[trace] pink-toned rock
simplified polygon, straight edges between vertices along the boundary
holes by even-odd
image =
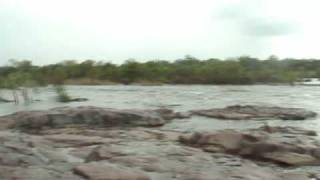
[[[225,130],[227,131],[222,131],[218,133],[194,133],[193,135],[185,136],[180,136],[180,141],[186,144],[190,144],[194,146],[204,147],[211,148],[216,148],[221,150],[221,152],[232,152],[240,150],[242,147],[243,142],[257,142],[260,137],[254,136],[248,135],[250,134],[240,133],[239,132],[232,130]]]
[[[261,128],[255,129],[243,132],[232,130],[227,130],[211,133],[195,133],[191,135],[180,136],[180,142],[187,145],[200,148],[206,152],[217,153],[224,153],[238,155],[247,158],[265,160],[278,164],[290,166],[319,165],[320,161],[318,150],[320,147],[320,143],[314,139],[310,139],[314,134],[307,130],[288,127],[284,128],[272,127],[265,127]]]

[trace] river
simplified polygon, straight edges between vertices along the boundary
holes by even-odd
[[[55,93],[52,87],[39,88],[37,92],[32,94],[33,99],[41,100],[28,104],[22,103],[18,105],[12,103],[0,104],[0,115],[5,115],[19,111],[48,109],[63,106],[94,106],[124,109],[152,109],[164,107],[183,112],[189,110],[222,107],[239,104],[243,105],[248,104],[274,106],[292,107],[305,108],[316,112],[320,114],[320,86],[276,86],[266,85],[236,86],[226,85],[222,86],[206,85],[174,85],[152,86],[136,86],[114,85],[106,86],[66,86],[68,93],[73,97],[81,97],[90,99],[85,102],[59,103],[55,101]],[[172,122],[163,127],[183,131],[216,130],[229,128],[236,129],[251,128],[260,126],[266,122],[270,125],[285,126],[289,125],[303,127],[314,130],[320,133],[320,116],[318,118],[301,121],[291,121],[275,120],[271,119],[267,121],[233,121],[210,119],[203,117],[196,117]],[[11,98],[9,92],[2,91],[1,95],[6,98]]]

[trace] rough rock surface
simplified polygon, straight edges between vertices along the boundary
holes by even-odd
[[[112,165],[112,164],[105,163],[101,163],[93,162],[94,163],[89,163],[81,165],[78,166],[74,168],[74,172],[79,175],[92,180],[150,180],[150,178],[142,172],[137,171],[133,171],[132,169],[124,167]]]
[[[180,136],[180,142],[194,147],[198,147],[208,152],[217,153],[224,153],[242,156],[242,157],[273,162],[281,165],[292,166],[315,165],[320,165],[320,158],[318,153],[320,146],[319,141],[318,141],[312,137],[317,134],[313,131],[304,130],[292,127],[275,127],[265,126],[259,129],[254,129],[249,131],[241,132],[233,130],[224,130],[219,132],[209,133],[196,133],[189,135]]]
[[[73,108],[69,107],[57,108],[49,110],[43,111],[31,111],[19,112],[11,115],[5,116],[0,118],[0,122],[4,122],[0,125],[0,129],[4,129],[9,127],[19,129],[25,131],[30,131],[37,132],[43,128],[59,128],[66,127],[72,125],[85,125],[90,126],[109,127],[122,126],[120,127],[131,126],[143,126],[154,127],[163,125],[172,119],[177,118],[181,118],[181,114],[173,112],[174,111],[168,109],[146,110],[122,110],[84,106]]]
[[[298,128],[282,127],[272,127],[266,126],[261,128],[242,131],[229,130],[207,133],[202,132],[191,135],[182,132],[170,130],[164,127],[150,128],[146,126],[140,126],[142,122],[121,127],[121,123],[112,126],[92,125],[90,123],[68,124],[78,111],[84,112],[87,108],[65,108],[56,110],[52,112],[64,112],[59,126],[48,126],[47,124],[33,127],[38,127],[36,135],[29,128],[23,128],[17,125],[18,120],[11,124],[10,129],[4,129],[0,131],[0,180],[41,180],[45,179],[56,180],[62,179],[79,180],[107,180],[111,179],[154,180],[295,180],[312,180],[319,179],[319,168],[307,170],[300,170],[306,165],[317,164],[320,157],[320,145],[315,132]],[[159,117],[165,121],[177,116],[168,112],[125,110],[125,112],[135,112],[133,116],[140,121],[150,121],[144,118]],[[91,118],[95,119],[96,108],[88,107],[90,113],[84,118],[82,112],[79,116],[80,121],[91,122]],[[121,116],[131,117],[131,113],[120,114],[119,122],[126,118]],[[21,115],[13,115],[8,117],[24,117]],[[290,169],[281,165],[291,166]],[[62,121],[67,120],[67,125]],[[32,115],[29,120],[33,120]],[[41,122],[41,118],[36,120]]]
[[[229,106],[225,108],[221,108],[202,110],[198,110],[192,111],[191,110],[192,114],[220,119],[241,120],[256,119],[272,119],[293,120],[304,120],[308,118],[312,118],[318,115],[314,112],[310,111],[300,108],[293,108],[273,107],[261,106],[247,105],[243,106],[239,105],[234,105],[236,106]]]
[[[238,179],[251,180],[295,180],[296,171],[291,173],[279,171],[279,167],[274,167],[267,165],[260,165],[254,161],[249,160],[236,156],[220,153],[205,152],[197,148],[180,145],[177,139],[171,139],[172,134],[181,135],[179,132],[173,132],[155,129],[152,130],[144,128],[124,129],[93,129],[65,128],[51,130],[47,135],[31,135],[17,132],[5,131],[0,131],[0,179],[9,180],[13,179],[26,180],[37,180],[48,179],[52,180],[65,179],[79,180],[88,179],[94,180],[125,179],[142,180],[146,179],[157,180],[167,179],[178,180],[234,180]],[[76,136],[83,137],[83,133],[90,137],[95,138],[99,137],[105,140],[98,145],[94,144],[87,144],[87,139],[84,139],[84,143],[80,146],[72,141],[63,141],[64,146],[57,145],[58,141],[51,138],[54,134],[59,135],[63,130],[65,135]],[[299,174],[300,180],[305,180],[314,175],[313,172],[304,172]],[[41,131],[42,134],[46,134],[46,131]]]

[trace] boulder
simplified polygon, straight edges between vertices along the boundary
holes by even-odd
[[[223,119],[238,120],[261,119],[271,119],[292,120],[304,120],[306,119],[315,117],[317,114],[314,112],[310,111],[300,108],[295,108],[273,107],[264,106],[248,105],[242,106],[240,105],[237,105],[233,106],[229,106],[225,108],[219,108],[203,110],[195,110],[190,112],[194,115],[204,116],[212,118]]]

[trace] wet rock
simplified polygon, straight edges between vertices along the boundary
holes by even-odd
[[[0,97],[0,103],[10,103],[15,101],[10,100]]]
[[[314,112],[310,111],[300,108],[295,108],[273,107],[262,106],[248,105],[244,106],[238,105],[234,105],[236,106],[229,106],[225,108],[210,109],[204,110],[200,110],[190,111],[195,115],[204,116],[213,118],[222,119],[238,120],[259,119],[272,119],[293,120],[304,120],[306,119],[315,117],[317,114]]]
[[[262,127],[264,128],[252,129],[246,132],[242,132],[233,130],[226,130],[213,133],[196,133],[189,135],[180,136],[180,142],[191,146],[200,148],[207,152],[216,153],[223,153],[237,155],[247,158],[265,161],[266,160],[278,164],[290,166],[316,165],[320,164],[320,160],[317,151],[320,147],[320,143],[316,139],[312,139],[308,130],[306,130],[288,127],[268,127],[271,131],[261,131],[261,129],[266,129],[266,127]]]
[[[64,102],[84,102],[89,100],[86,98],[72,98],[66,101]]]
[[[105,127],[133,127],[140,126],[153,127],[162,126],[170,120],[176,118],[182,118],[182,115],[180,113],[176,113],[171,110],[166,109],[148,110],[122,110],[84,106],[75,108],[69,107],[57,108],[45,111],[30,111],[20,112],[6,116],[0,117],[0,122],[8,122],[0,125],[1,129],[10,128],[16,128],[25,131],[36,133],[40,130],[44,128],[59,128],[66,127],[72,125],[81,125]]]
[[[150,178],[142,172],[140,171],[128,168],[125,167],[112,165],[105,162],[103,163],[99,163],[93,162],[95,163],[90,163],[81,165],[74,168],[74,173],[89,179],[92,180],[150,180]]]

